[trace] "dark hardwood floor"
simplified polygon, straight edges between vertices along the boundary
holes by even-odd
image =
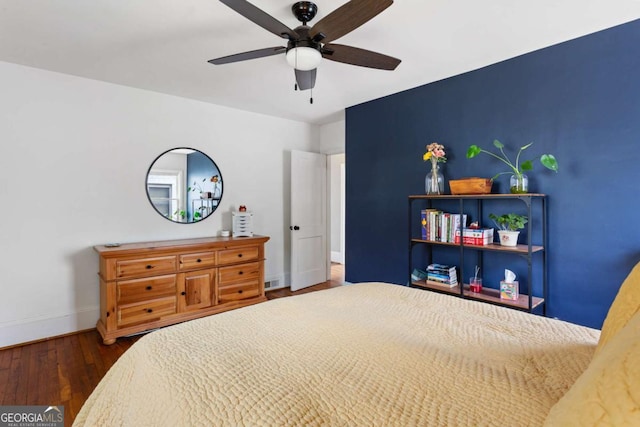
[[[116,361],[140,336],[118,338],[114,345],[105,346],[96,330],[91,330],[21,346],[0,350],[0,405],[49,405],[64,406],[66,427],[71,425],[81,407],[103,376]],[[344,281],[344,270],[342,265],[332,264],[331,280],[299,291],[293,292],[288,288],[267,292],[268,300],[340,286]]]

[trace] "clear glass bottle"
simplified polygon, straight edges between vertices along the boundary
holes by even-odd
[[[519,194],[528,193],[528,178],[526,174],[522,174],[518,175],[512,174],[510,180],[510,192],[514,194]]]
[[[435,195],[444,194],[444,178],[442,173],[437,163],[432,164],[432,168],[426,176],[425,181],[425,194],[433,194]]]

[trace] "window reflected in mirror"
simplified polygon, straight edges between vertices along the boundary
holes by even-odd
[[[192,223],[200,221],[211,215],[218,207],[222,198],[223,190],[223,182],[221,173],[215,162],[208,156],[201,151],[189,148],[175,148],[165,152],[156,158],[149,168],[146,179],[147,196],[152,205],[159,214],[173,222],[182,223]]]

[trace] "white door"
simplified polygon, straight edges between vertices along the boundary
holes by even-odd
[[[326,193],[327,159],[325,155],[310,152],[292,151],[291,156],[291,222],[290,226],[291,240],[291,290],[294,291],[323,282],[327,280],[327,256]]]

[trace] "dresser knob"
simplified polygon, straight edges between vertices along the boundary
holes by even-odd
[[[200,263],[201,261],[201,259],[197,259],[197,262]]]
[[[187,292],[183,291],[181,293],[182,296],[186,295],[186,293]]]
[[[238,257],[240,258],[244,255],[241,253],[237,255],[239,256]]]
[[[152,313],[154,311],[152,309],[148,309],[146,310],[148,313]]]
[[[238,273],[239,275],[243,275],[243,271],[239,271]]]
[[[146,290],[152,290],[152,286],[148,286],[147,285]]]
[[[152,265],[148,265],[147,264],[146,269],[151,269],[154,267]]]
[[[237,291],[239,292],[237,293],[242,294],[243,292],[243,290],[241,289]]]

